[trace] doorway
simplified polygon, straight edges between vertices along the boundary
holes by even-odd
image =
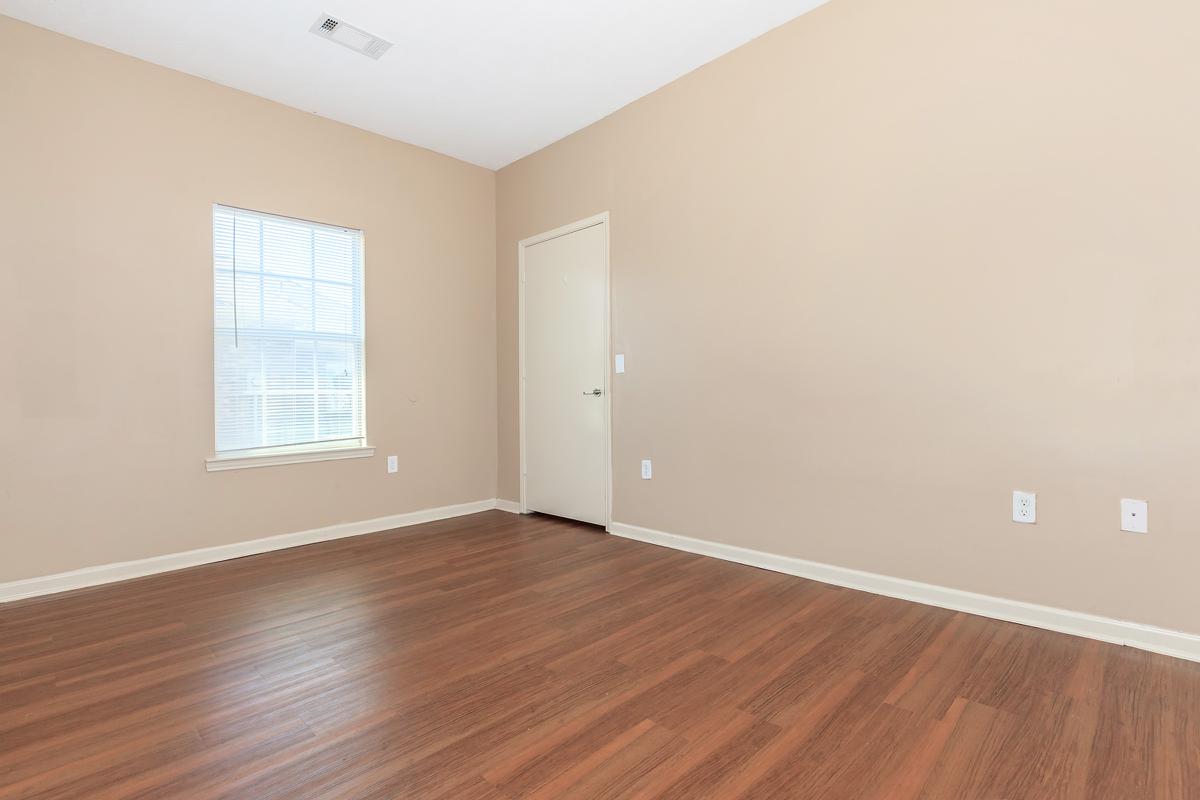
[[[607,212],[519,242],[520,413],[521,439],[521,511],[534,511],[607,526],[611,507],[610,450],[609,259],[609,218]]]

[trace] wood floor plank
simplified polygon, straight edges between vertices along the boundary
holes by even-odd
[[[594,527],[548,517],[487,512],[0,606],[0,800],[218,800],[398,800],[805,798],[1134,800],[1200,798],[1200,665],[1114,646],[858,592],[608,536]]]

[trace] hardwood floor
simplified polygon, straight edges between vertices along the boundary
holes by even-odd
[[[509,800],[516,798],[945,798],[1200,799],[1200,664],[875,596],[612,537],[584,525],[494,511],[392,532],[341,540],[0,607],[0,798],[290,798]]]

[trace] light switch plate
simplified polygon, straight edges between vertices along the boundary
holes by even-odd
[[[615,361],[614,370],[616,374],[623,374],[625,371],[625,359],[624,354],[615,354]]]
[[[398,472],[398,457],[395,455],[391,455],[387,457],[387,471],[389,474]]]
[[[1025,524],[1032,524],[1036,522],[1036,494],[1027,492],[1017,491],[1013,491],[1013,511],[1012,518],[1014,522]]]
[[[1148,505],[1147,501],[1132,499],[1121,499],[1120,503],[1121,511],[1121,527],[1123,531],[1143,534],[1148,533]]]

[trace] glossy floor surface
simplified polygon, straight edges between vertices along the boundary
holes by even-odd
[[[583,525],[498,511],[253,557],[0,607],[0,798],[290,798],[509,800],[516,798],[962,798],[1200,799],[1200,665],[844,589],[612,537]]]

